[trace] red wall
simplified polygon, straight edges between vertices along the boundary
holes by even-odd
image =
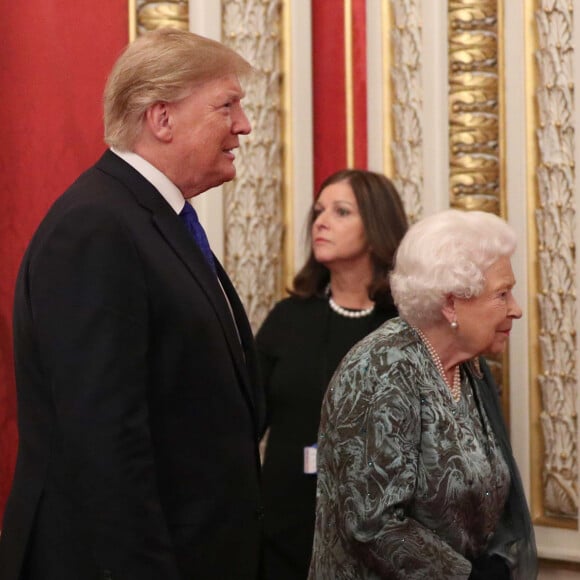
[[[345,42],[344,26],[345,18],[345,2],[338,0],[312,0],[313,91],[314,179],[314,188],[316,192],[320,184],[330,174],[347,166],[347,126]],[[367,103],[366,28],[366,0],[351,0],[352,42],[352,66],[353,76],[351,89],[353,98],[354,162],[350,165],[362,169],[367,169]]]
[[[115,59],[128,40],[127,1],[101,0],[95,3],[70,0],[31,0],[5,3],[0,21],[1,54],[0,59],[0,122],[2,141],[0,159],[0,421],[0,518],[3,511],[13,472],[17,445],[15,388],[13,378],[11,320],[14,281],[23,252],[32,234],[51,203],[81,171],[94,162],[104,148],[102,137],[102,92],[107,75]]]

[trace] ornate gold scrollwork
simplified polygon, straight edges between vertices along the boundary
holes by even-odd
[[[459,209],[484,211],[501,216],[505,202],[502,190],[501,123],[501,113],[499,89],[500,67],[498,35],[500,0],[449,0],[448,9],[449,53],[449,114],[450,132],[449,136],[450,158],[450,205]],[[509,419],[508,359],[506,354],[488,359],[495,378],[502,391],[502,401],[505,418]]]
[[[500,112],[498,94],[499,90],[497,20],[498,0],[450,0],[448,13],[449,33],[449,109],[450,131],[450,203],[454,207],[487,211],[500,215],[501,211]]]
[[[538,313],[537,343],[540,359],[535,378],[539,389],[537,395],[541,442],[534,440],[534,455],[542,468],[533,467],[536,477],[542,481],[542,487],[534,501],[539,524],[563,527],[577,527],[579,503],[577,447],[578,433],[577,406],[578,388],[576,368],[576,262],[575,241],[577,234],[574,152],[575,144],[574,85],[573,3],[534,2],[537,43],[535,47],[537,114],[534,124],[537,141],[537,164],[533,166],[535,185],[534,207],[537,244],[532,250],[538,263],[536,286],[531,290],[537,301]]]
[[[256,73],[244,82],[247,97],[243,104],[253,128],[252,134],[241,141],[239,153],[236,160],[237,176],[235,180],[224,184],[225,267],[233,281],[243,302],[254,330],[258,329],[265,317],[281,294],[284,264],[280,257],[283,252],[283,193],[284,189],[282,169],[284,160],[283,151],[282,114],[283,76],[281,52],[283,24],[283,0],[223,0],[222,5],[222,29],[224,43],[244,56],[255,67]]]
[[[168,0],[162,1],[140,0],[129,0],[130,22],[130,34],[131,38],[138,36],[142,33],[160,28],[171,27],[185,30],[189,30],[189,5],[188,0]]]
[[[388,135],[390,148],[385,148],[393,162],[392,178],[402,198],[409,221],[413,223],[422,217],[423,209],[422,197],[423,193],[423,127],[421,122],[423,102],[422,92],[416,89],[421,86],[422,63],[421,16],[421,2],[417,0],[392,0],[391,4],[390,21],[384,25],[386,30],[389,25],[392,48],[392,65],[389,72],[391,77],[393,90],[390,104],[392,119],[392,135]]]

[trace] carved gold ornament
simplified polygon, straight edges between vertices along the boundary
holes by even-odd
[[[224,225],[225,237],[225,266],[244,304],[253,328],[257,329],[278,298],[283,272],[282,248],[283,230],[282,143],[281,34],[282,2],[278,0],[261,1],[255,0],[223,1],[223,41],[247,59],[257,71],[244,82],[245,96],[244,107],[252,126],[252,133],[241,141],[240,152],[236,160],[237,176],[235,180],[224,185],[225,205]]]
[[[129,0],[130,34],[131,40],[145,32],[161,28],[170,27],[185,30],[189,30],[189,4],[187,0],[168,0],[162,1],[140,0]]]
[[[421,86],[421,63],[422,31],[420,22],[421,16],[421,2],[417,0],[393,0],[391,12],[392,20],[391,36],[392,40],[392,66],[390,71],[393,89],[392,108],[393,140],[390,147],[393,159],[393,182],[402,198],[409,221],[413,223],[422,216],[423,208],[422,202],[423,184],[423,129],[422,124],[423,92]]]
[[[500,115],[498,93],[498,47],[497,22],[498,0],[450,0],[448,7],[449,37],[449,109],[450,131],[450,202],[452,207],[469,210],[475,209],[501,215],[500,188],[501,165],[500,160]]]
[[[540,422],[542,427],[544,452],[542,477],[543,493],[543,516],[578,519],[578,473],[577,450],[578,431],[576,402],[578,390],[576,378],[576,301],[575,244],[576,230],[574,149],[575,145],[573,59],[573,7],[570,2],[551,1],[536,2],[537,51],[537,124],[536,132],[539,160],[536,170],[538,195],[535,212],[537,236],[538,279],[537,298],[540,320],[539,336],[540,370],[537,378],[541,392]]]

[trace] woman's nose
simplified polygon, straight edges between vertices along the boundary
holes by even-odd
[[[517,301],[513,295],[511,295],[511,299],[509,311],[510,315],[510,317],[517,319],[521,318],[523,313]]]
[[[318,214],[313,223],[313,227],[317,228],[315,229],[319,229],[325,227],[326,227],[326,220],[323,213],[322,212]]]

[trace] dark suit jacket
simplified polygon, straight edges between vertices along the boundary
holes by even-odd
[[[24,257],[17,282],[14,313],[15,357],[19,412],[20,445],[13,488],[6,509],[0,547],[0,579],[91,580],[256,579],[259,573],[262,510],[260,501],[258,441],[263,431],[263,403],[256,386],[252,333],[237,294],[219,263],[218,275],[229,300],[236,324],[219,284],[180,219],[152,185],[116,155],[107,151],[95,166],[83,174],[55,203],[36,233]]]

